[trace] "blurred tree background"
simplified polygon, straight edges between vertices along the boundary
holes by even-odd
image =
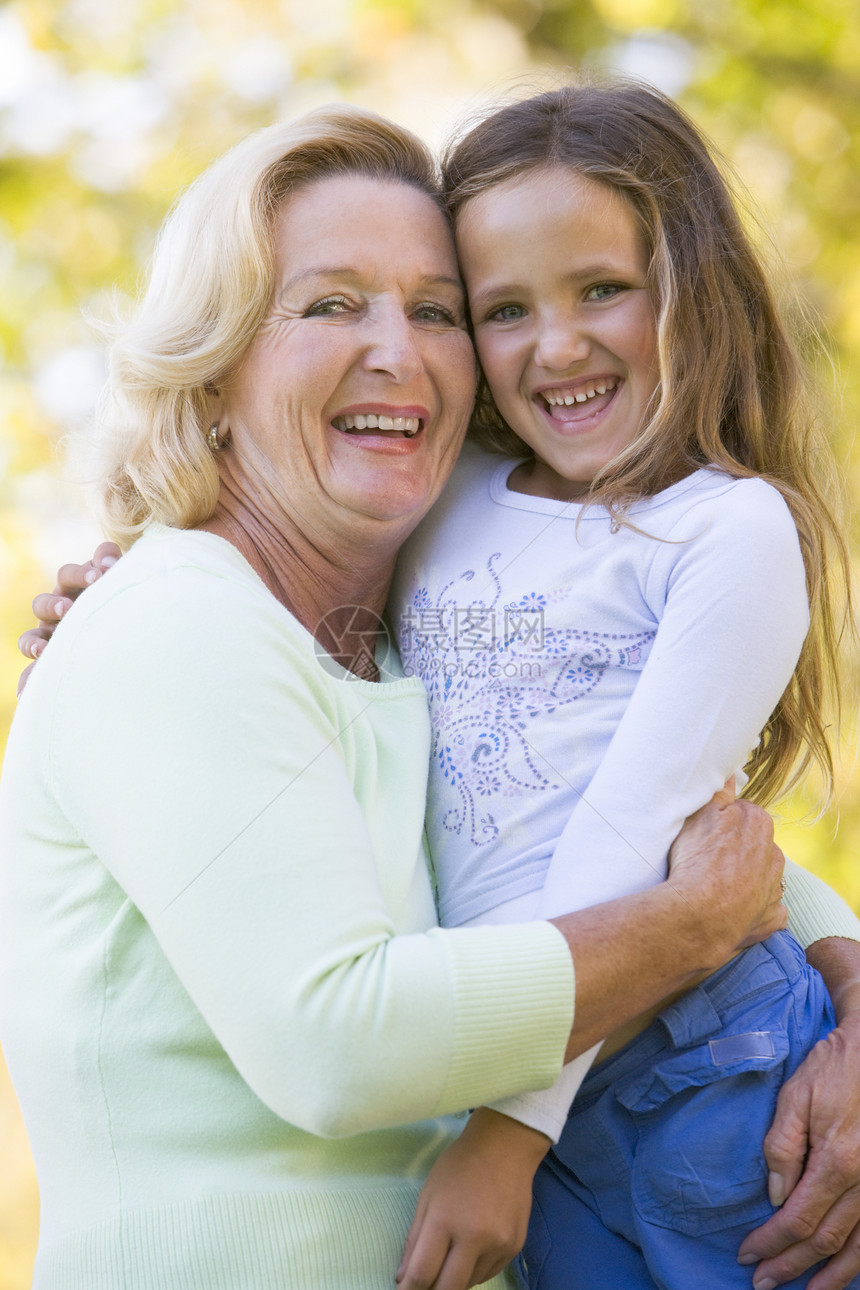
[[[395,117],[437,144],[459,119],[514,88],[539,87],[577,69],[624,71],[651,81],[680,99],[713,136],[766,216],[777,245],[829,335],[834,370],[825,372],[825,392],[834,405],[834,443],[851,502],[860,494],[860,456],[853,433],[860,405],[860,22],[855,0],[548,0],[68,0],[0,0],[0,472],[0,732],[4,737],[15,706],[16,638],[29,621],[33,591],[51,584],[57,563],[88,554],[97,536],[84,514],[80,489],[63,473],[62,438],[85,423],[103,374],[103,351],[86,315],[103,315],[112,296],[133,294],[162,216],[174,196],[210,159],[253,128],[335,99],[360,103]],[[860,807],[852,790],[854,728],[848,730],[840,802],[812,826],[796,822],[814,802],[814,789],[784,805],[779,837],[790,854],[828,879],[860,911]],[[13,1095],[4,1081],[0,1093],[0,1290],[21,1290],[30,1283],[38,1205],[30,1158]]]

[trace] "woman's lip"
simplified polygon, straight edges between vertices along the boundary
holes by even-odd
[[[333,413],[331,420],[341,417],[360,415],[375,415],[391,417],[417,417],[425,423],[429,420],[430,413],[428,409],[421,405],[391,405],[386,403],[368,401],[339,408]]]
[[[375,432],[366,430],[360,433],[342,431],[332,427],[340,440],[362,450],[382,452],[397,455],[407,455],[418,451],[423,443],[423,429],[411,437],[390,432]]]

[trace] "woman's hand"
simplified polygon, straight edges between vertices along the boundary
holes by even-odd
[[[746,801],[735,801],[727,788],[686,822],[673,847],[669,879],[639,893],[549,920],[564,936],[574,960],[576,999],[574,1024],[564,1057],[566,1063],[630,1022],[699,983],[741,949],[783,928],[788,920],[780,888],[785,859],[773,841],[773,824],[766,812]]]
[[[70,564],[61,567],[57,574],[57,584],[52,593],[40,593],[33,601],[33,611],[40,625],[23,633],[18,642],[20,652],[33,661],[37,660],[49,641],[57,625],[80,593],[97,580],[120,558],[121,552],[115,544],[107,542],[99,545],[90,561],[80,565]],[[19,698],[33,666],[32,661],[19,678],[17,691]]]
[[[481,1107],[473,1113],[462,1135],[444,1151],[435,1163],[422,1190],[396,1279],[399,1290],[467,1290],[499,1274],[524,1245],[532,1200],[532,1182],[537,1168],[551,1144],[545,1135],[493,1110]]]
[[[703,935],[715,938],[727,948],[726,958],[786,927],[787,911],[782,903],[784,858],[773,840],[773,821],[763,809],[745,800],[734,800],[734,780],[729,780],[710,802],[687,820],[670,851],[668,884],[699,911],[704,922]]]
[[[839,1025],[827,1039],[818,1044],[781,1090],[773,1124],[763,1145],[769,1170],[772,1203],[781,1205],[780,1211],[748,1237],[740,1248],[739,1259],[744,1264],[759,1263],[752,1282],[756,1290],[769,1290],[796,1277],[825,1258],[828,1263],[809,1281],[809,1290],[843,1290],[860,1272],[860,944],[836,939],[819,942],[808,950],[808,959],[822,974],[832,994]]]

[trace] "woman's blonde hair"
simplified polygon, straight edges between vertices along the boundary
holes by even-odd
[[[823,700],[840,707],[836,653],[847,613],[836,609],[837,596],[848,591],[848,553],[833,511],[832,464],[826,437],[820,430],[821,408],[811,400],[806,372],[758,256],[745,232],[729,186],[701,132],[675,103],[650,86],[621,80],[600,84],[571,85],[506,105],[479,123],[448,148],[441,167],[448,205],[454,220],[471,198],[531,171],[562,165],[621,194],[629,203],[644,235],[649,257],[648,281],[657,317],[659,385],[641,433],[596,478],[588,496],[621,518],[634,499],[654,494],[707,462],[736,477],[760,476],[780,490],[792,512],[803,548],[812,625],[796,670],[748,766],[747,795],[764,802],[795,782],[811,762],[817,763],[830,790],[833,770]],[[532,456],[531,450],[502,419],[482,378],[470,434],[489,449],[519,457]]]
[[[352,174],[411,185],[423,192],[444,212],[436,163],[429,149],[416,136],[375,114],[355,107],[333,106],[254,133],[215,162],[184,193],[166,219],[156,245],[148,287],[132,320],[120,329],[111,347],[108,385],[91,442],[89,472],[95,481],[96,502],[106,532],[125,549],[152,520],[183,529],[207,520],[215,509],[220,479],[206,439],[208,396],[237,365],[266,314],[273,288],[272,226],[284,201],[299,188],[322,178]]]

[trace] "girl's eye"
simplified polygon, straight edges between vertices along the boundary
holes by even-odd
[[[599,283],[590,288],[586,294],[586,299],[600,301],[610,299],[619,294],[625,289],[622,285],[615,283]]]
[[[522,306],[514,304],[506,304],[495,309],[488,317],[488,321],[504,322],[515,321],[521,318],[525,315],[525,310]]]
[[[432,302],[421,302],[414,308],[413,315],[416,321],[433,325],[457,326],[457,320],[451,311],[442,305]]]
[[[303,317],[322,317],[340,314],[348,311],[349,303],[343,296],[330,296],[313,303],[304,313]]]

